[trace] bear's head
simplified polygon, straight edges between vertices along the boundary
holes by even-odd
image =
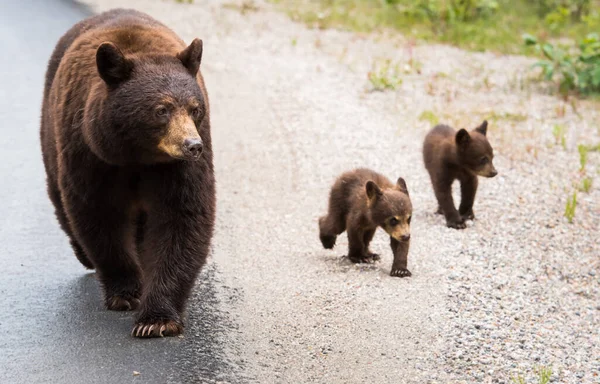
[[[487,139],[487,128],[488,124],[485,120],[481,125],[470,132],[464,129],[459,130],[456,134],[457,153],[460,164],[474,174],[485,177],[493,177],[498,174],[492,162],[494,157],[493,150]]]
[[[366,191],[368,199],[368,203],[369,213],[372,221],[383,229],[393,238],[398,241],[408,241],[410,238],[410,226],[412,214],[412,206],[404,178],[398,178],[396,185],[392,188],[386,188],[382,189],[373,181],[366,182]]]
[[[104,159],[110,163],[137,163],[148,164],[181,160],[195,161],[201,159],[204,145],[203,138],[210,139],[209,132],[202,132],[203,119],[207,118],[207,102],[197,79],[202,53],[202,41],[196,38],[189,46],[175,55],[152,54],[144,55],[125,55],[115,44],[108,42],[101,44],[96,51],[96,62],[98,73],[105,84],[98,118],[101,132],[92,132],[93,149]]]

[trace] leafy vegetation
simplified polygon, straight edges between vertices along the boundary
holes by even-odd
[[[376,91],[393,90],[400,86],[402,83],[401,72],[399,64],[393,64],[390,60],[386,60],[381,63],[374,63],[372,69],[368,74],[368,78],[372,86],[372,89]]]
[[[551,81],[556,83],[561,94],[566,95],[573,91],[584,94],[600,93],[600,35],[597,33],[589,33],[580,43],[578,47],[575,51],[566,47],[562,47],[547,42],[543,43],[538,41],[536,37],[529,35],[524,35],[525,44],[529,46],[534,46],[537,51],[544,55],[544,59],[537,62],[534,66],[542,68],[542,73],[544,80]]]
[[[386,28],[397,29],[406,35],[426,40],[443,42],[474,50],[491,50],[506,53],[533,53],[523,45],[521,36],[526,33],[545,38],[565,37],[579,41],[592,32],[600,30],[600,0],[318,0],[270,0],[286,7],[292,17],[318,28],[339,27],[365,32]]]
[[[421,121],[425,121],[429,122],[432,127],[438,124],[440,120],[438,116],[433,112],[429,110],[425,110],[427,111],[423,111],[419,117],[420,122]]]
[[[542,366],[535,369],[535,373],[536,377],[534,382],[537,384],[549,384],[552,374],[551,368]],[[523,375],[519,375],[511,379],[514,384],[527,384],[528,382]]]

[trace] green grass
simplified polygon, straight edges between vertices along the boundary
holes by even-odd
[[[372,90],[377,91],[394,90],[402,84],[400,65],[396,63],[392,63],[391,60],[386,60],[382,62],[375,62],[373,65],[371,70],[368,74],[368,78],[372,86]]]
[[[580,171],[584,171],[587,163],[589,148],[588,146],[579,144],[581,145],[578,145],[578,150],[580,157]]]
[[[420,122],[421,121],[428,121],[432,127],[438,124],[440,120],[438,116],[433,112],[429,110],[425,110],[427,111],[423,111],[419,117]]]
[[[526,0],[498,0],[496,8],[490,14],[477,17],[462,17],[440,11],[448,3],[444,0],[307,0],[270,0],[283,6],[293,19],[304,22],[316,28],[340,28],[363,32],[369,32],[389,28],[395,29],[410,37],[431,41],[441,42],[476,51],[490,50],[503,53],[536,54],[523,45],[522,34],[527,33],[542,37],[564,37],[579,40],[589,33],[600,29],[600,0],[592,0],[592,13],[581,22],[572,22],[570,18],[557,23],[540,14],[534,1]],[[432,4],[437,13],[433,16],[431,12]]]
[[[575,212],[577,204],[577,192],[575,191],[572,196],[567,198],[567,199],[564,216],[566,217],[569,223],[572,223],[575,215]]]
[[[548,384],[550,381],[552,375],[552,371],[551,368],[547,367],[539,367],[536,371],[536,372],[538,376],[538,383],[541,384]]]
[[[530,383],[541,384],[549,384],[552,374],[552,368],[548,367],[541,366],[534,369],[535,374],[534,381],[530,381],[526,380],[526,377],[522,375],[518,375],[511,378],[511,381],[515,384],[526,384]]]
[[[593,180],[591,177],[585,177],[581,182],[581,184],[578,189],[583,192],[585,193],[589,193],[589,190],[590,192],[592,186]]]
[[[566,130],[564,126],[563,125],[556,124],[553,128],[553,135],[555,139],[555,143],[558,144],[560,143],[564,150],[565,148],[566,150]]]

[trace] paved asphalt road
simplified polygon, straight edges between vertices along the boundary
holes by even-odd
[[[214,286],[219,273],[210,265],[205,269],[190,304],[188,327],[184,338],[138,340],[127,336],[132,324],[132,315],[103,310],[99,287],[93,273],[89,273],[78,263],[57,223],[45,189],[45,179],[39,143],[39,118],[46,63],[57,40],[72,25],[89,14],[88,10],[69,1],[53,0],[4,0],[0,9],[0,120],[3,124],[0,139],[0,251],[0,383],[181,383],[210,382],[214,379],[240,381],[239,377],[233,378],[216,338],[227,330],[227,321],[218,311],[218,301]]]

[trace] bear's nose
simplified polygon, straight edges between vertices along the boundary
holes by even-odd
[[[202,153],[203,149],[203,144],[200,138],[193,138],[191,139],[186,139],[185,138],[183,148],[184,146],[184,150],[190,157],[197,158]]]
[[[406,235],[401,236],[401,240],[404,241],[408,241],[410,238],[410,234],[406,234]]]
[[[490,174],[489,178],[490,177],[494,177],[499,173],[494,169]]]

